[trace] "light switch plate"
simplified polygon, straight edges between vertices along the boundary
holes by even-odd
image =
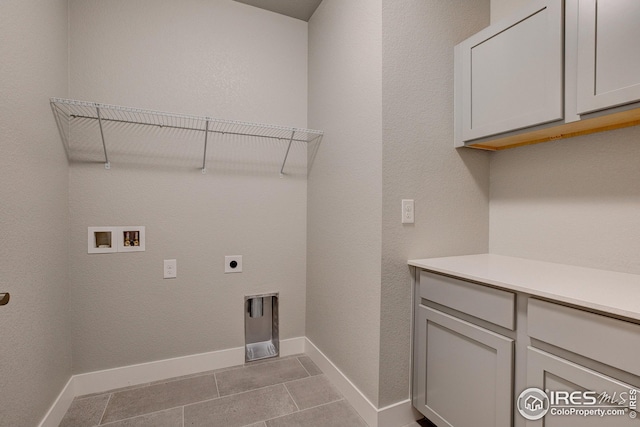
[[[170,259],[168,260],[164,260],[164,279],[169,279],[178,277],[177,276],[177,263],[176,259]]]

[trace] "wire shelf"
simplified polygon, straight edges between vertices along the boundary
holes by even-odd
[[[320,142],[323,136],[322,131],[220,119],[209,117],[178,114],[84,101],[58,98],[51,98],[50,102],[67,154],[71,159],[71,146],[70,141],[71,129],[87,122],[97,122],[104,156],[105,169],[110,169],[108,136],[105,131],[105,125],[130,125],[148,127],[153,127],[157,131],[164,131],[169,132],[178,130],[201,133],[203,142],[202,165],[202,173],[206,173],[207,159],[207,146],[211,135],[225,135],[245,137],[256,137],[287,142],[287,146],[279,173],[283,174],[292,143],[297,142],[307,143]]]

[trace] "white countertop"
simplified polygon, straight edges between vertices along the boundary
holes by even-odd
[[[407,261],[409,265],[431,271],[488,284],[494,286],[579,306],[640,321],[640,275],[630,274],[566,265],[491,254],[472,255],[412,260]]]

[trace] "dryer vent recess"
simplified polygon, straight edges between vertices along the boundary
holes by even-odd
[[[244,305],[245,331],[245,362],[248,362],[275,357],[279,356],[279,336],[278,293],[271,294],[251,295],[245,296]]]

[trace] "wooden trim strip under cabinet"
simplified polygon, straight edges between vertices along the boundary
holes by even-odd
[[[471,142],[466,145],[468,147],[486,150],[495,151],[571,137],[638,125],[640,124],[640,108],[630,110],[577,121],[561,125],[501,138],[494,140],[475,143]]]

